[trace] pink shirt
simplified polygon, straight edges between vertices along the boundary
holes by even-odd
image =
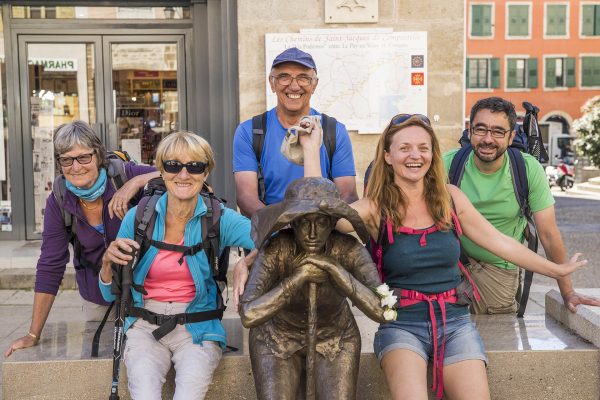
[[[194,298],[196,291],[194,282],[186,260],[180,265],[178,261],[181,257],[181,253],[160,249],[151,265],[144,283],[144,287],[148,294],[143,297],[146,299],[152,299],[164,302],[178,302],[187,303],[191,302]],[[183,239],[176,245],[184,245]]]

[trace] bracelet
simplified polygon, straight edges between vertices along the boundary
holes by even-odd
[[[29,332],[26,334],[36,340],[38,340],[38,336],[30,332]]]

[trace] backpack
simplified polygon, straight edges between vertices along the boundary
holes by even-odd
[[[529,191],[526,167],[523,152],[531,153],[540,162],[546,162],[548,157],[542,142],[537,121],[538,108],[524,101],[523,106],[526,110],[523,130],[519,125],[515,126],[516,135],[512,143],[507,149],[506,153],[509,157],[511,177],[521,216],[527,220],[527,225],[525,229],[525,236],[530,250],[537,253],[538,243],[538,235],[528,200]],[[459,187],[465,168],[465,164],[472,150],[467,129],[465,129],[459,141],[461,148],[453,157],[449,171],[449,183]],[[526,308],[533,276],[533,272],[525,270],[522,285],[517,295],[519,299],[520,306],[517,312],[517,317],[523,317]],[[461,247],[461,255],[466,254]]]
[[[174,316],[163,316],[139,307],[130,307],[128,316],[140,317],[147,321],[160,326],[152,332],[154,337],[159,340],[175,328],[176,324],[192,323],[214,319],[221,319],[226,308],[222,296],[222,292],[227,286],[227,271],[229,262],[229,246],[219,255],[220,243],[220,218],[222,214],[221,205],[226,201],[215,196],[211,188],[205,184],[200,194],[207,208],[207,212],[201,218],[201,242],[191,246],[183,246],[152,240],[156,217],[156,205],[162,195],[167,191],[162,176],[149,181],[144,191],[144,195],[138,203],[135,216],[134,229],[134,239],[140,246],[137,259],[141,259],[150,246],[181,253],[180,265],[183,261],[183,257],[204,251],[211,266],[213,278],[217,284],[217,306],[216,310],[178,314]],[[113,279],[112,293],[120,294],[120,284]],[[140,293],[147,294],[142,285],[132,283],[132,287]]]
[[[91,268],[97,275],[100,270],[100,266],[94,264],[82,257],[81,247],[75,229],[76,225],[74,222],[75,217],[69,212],[64,209],[64,199],[66,191],[66,183],[64,175],[61,174],[55,178],[52,188],[53,195],[58,205],[61,210],[65,227],[69,235],[69,243],[72,243],[74,254],[73,259],[78,260],[81,268]],[[108,163],[107,170],[107,177],[112,183],[116,190],[120,189],[129,179],[125,172],[125,164],[132,160],[127,152],[123,151],[110,151],[106,153],[106,158]]]
[[[261,159],[267,128],[267,119],[268,111],[262,114],[252,117],[252,143],[253,149],[258,165],[258,188],[259,200],[265,204],[265,188],[264,177],[262,172]],[[328,179],[333,181],[332,171],[333,161],[333,156],[336,150],[336,136],[337,120],[333,117],[328,116],[325,114],[321,114],[321,120],[323,132],[323,140],[329,159]]]

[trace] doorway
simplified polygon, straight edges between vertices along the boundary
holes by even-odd
[[[59,171],[55,164],[53,149],[53,133],[59,125],[79,119],[89,123],[101,139],[106,148],[124,150],[139,163],[153,165],[155,146],[164,136],[187,125],[185,64],[185,34],[166,35],[144,35],[18,35],[20,73],[21,123],[23,133],[23,156],[25,191],[26,239],[37,239],[41,237],[46,199],[52,192],[52,184]]]

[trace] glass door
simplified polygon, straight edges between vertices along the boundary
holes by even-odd
[[[111,94],[106,96],[106,118],[108,122],[108,134],[107,141],[110,148],[118,148],[128,152],[133,159],[140,163],[153,165],[156,148],[161,139],[182,126],[186,126],[185,99],[184,35],[163,35],[159,36],[125,37],[104,36],[105,72],[106,91]]]
[[[52,185],[58,170],[55,166],[53,148],[53,133],[59,125],[76,120],[83,120],[92,125],[100,136],[100,124],[104,111],[102,103],[98,102],[99,92],[102,88],[102,76],[96,73],[97,63],[100,58],[101,42],[99,36],[32,36],[19,36],[19,60],[21,83],[23,146],[24,153],[26,230],[27,239],[38,239],[42,231],[46,200],[52,192]]]

